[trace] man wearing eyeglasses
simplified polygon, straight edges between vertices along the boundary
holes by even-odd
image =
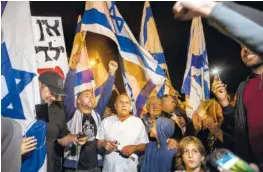
[[[46,72],[39,75],[39,82],[41,102],[48,104],[48,112],[47,131],[47,141],[46,139],[47,147],[47,172],[56,172],[61,171],[60,164],[58,166],[56,162],[60,162],[61,155],[58,155],[62,152],[63,147],[67,146],[72,143],[77,144],[83,145],[87,141],[87,137],[77,140],[76,135],[71,134],[67,127],[66,120],[63,107],[61,103],[57,102],[56,101],[59,96],[65,96],[64,89],[63,81],[61,76],[54,72]]]
[[[161,117],[172,118],[172,114],[162,111],[162,103],[161,99],[155,96],[151,96],[147,101],[146,106],[148,113],[143,116],[142,119],[145,125],[146,129],[147,132],[149,133],[151,126],[152,128],[152,123],[159,117]],[[175,148],[178,146],[178,142],[183,136],[180,127],[177,125],[175,125],[175,129],[174,131],[173,138],[172,139],[168,139],[167,142],[169,143],[168,148],[171,149]],[[151,141],[154,138],[150,138]]]

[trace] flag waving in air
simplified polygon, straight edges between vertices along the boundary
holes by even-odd
[[[198,18],[193,18],[190,33],[190,38],[188,50],[186,71],[185,71],[183,83],[181,91],[182,93],[186,94],[186,110],[187,114],[191,119],[193,111],[197,109],[202,100],[210,99],[210,81],[207,52],[206,49],[204,36],[202,22],[200,17],[196,17]]]
[[[163,69],[159,66],[158,61],[153,58],[151,54],[141,47],[133,35],[127,24],[123,18],[120,14],[115,3],[110,1],[104,2],[91,2],[87,1],[82,23],[82,28],[84,31],[88,31],[106,36],[115,42],[117,46],[120,55],[119,59],[126,92],[130,97],[132,101],[133,113],[135,115],[140,116],[142,112],[144,106],[148,98],[155,89],[160,90],[163,85],[165,81],[166,75]]]
[[[151,54],[153,58],[157,61],[161,68],[165,71],[167,75],[166,80],[163,86],[157,94],[159,96],[161,96],[165,94],[169,94],[175,96],[176,94],[178,95],[177,91],[175,91],[171,83],[171,81],[169,75],[168,68],[166,63],[165,58],[161,44],[157,30],[157,29],[149,1],[146,1],[144,5],[143,14],[141,24],[140,41],[140,45]]]

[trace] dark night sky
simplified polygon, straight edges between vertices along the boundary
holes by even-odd
[[[151,5],[157,28],[164,52],[168,66],[173,85],[180,92],[184,74],[186,62],[187,48],[189,37],[191,22],[182,22],[173,19],[172,10],[173,2],[163,2],[153,1]],[[221,74],[221,78],[228,86],[228,90],[233,93],[235,92],[239,83],[246,78],[249,73],[249,70],[245,68],[240,59],[240,46],[232,40],[216,31],[215,29],[207,25],[206,20],[203,20],[204,31],[210,69],[214,66],[218,66],[223,68],[223,73]],[[67,51],[68,56],[71,51],[76,25],[78,15],[82,15],[85,7],[85,2],[74,2],[66,1],[52,2],[36,1],[34,2],[30,2],[31,8],[31,12],[33,16],[61,16],[62,20],[63,28]],[[144,2],[134,2],[129,1],[125,2],[116,2],[118,8],[123,17],[126,21],[131,30],[137,39],[137,41],[139,37],[142,13]],[[238,2],[261,10],[263,10],[263,2]]]

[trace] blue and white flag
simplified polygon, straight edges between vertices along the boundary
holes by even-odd
[[[169,76],[168,68],[166,63],[164,54],[159,37],[157,30],[157,29],[149,1],[145,1],[143,12],[141,24],[140,39],[140,44],[143,48],[149,52],[158,63],[162,69],[166,72],[167,76],[166,81],[162,88],[158,93],[157,95],[160,96],[167,94],[174,95],[175,91],[171,83]]]
[[[27,154],[23,162],[21,169],[22,172],[29,171],[37,171],[46,172],[46,126],[44,121],[35,121],[35,104],[40,104],[40,97],[35,54],[33,41],[30,9],[29,2],[11,2],[9,1],[2,10],[2,25],[1,60],[1,116],[13,118],[21,124],[23,131],[23,135],[27,136],[34,136],[37,140],[37,149]]]
[[[149,52],[151,53],[154,58],[155,59],[156,59],[161,67],[162,68],[166,70],[167,68],[165,58],[161,44],[157,30],[157,28],[153,16],[151,8],[149,1],[146,1],[144,5],[143,14],[141,23],[140,38],[140,45]]]
[[[76,66],[76,71],[74,79],[75,83],[74,84],[74,94],[76,95],[81,92],[88,89],[95,89],[95,83],[94,78],[91,67],[89,67],[89,58],[86,45],[85,36],[86,38],[86,33],[81,31],[81,16],[79,16],[78,19],[75,36],[72,49],[71,56],[69,62],[69,67],[73,63],[72,60],[73,55],[77,53],[80,53],[80,59],[77,65]],[[69,83],[72,84],[74,83]]]
[[[145,104],[148,98],[154,90],[160,90],[163,85],[165,81],[166,75],[162,68],[159,66],[158,61],[153,58],[151,54],[141,47],[134,37],[127,24],[123,18],[120,14],[115,3],[110,1],[104,2],[91,2],[87,1],[84,15],[82,21],[82,27],[83,31],[88,31],[106,36],[113,40],[116,44],[118,48],[120,55],[120,64],[122,72],[126,92],[130,97],[132,101],[133,114],[139,116],[141,115]]]
[[[185,71],[183,83],[181,91],[182,93],[186,94],[186,104],[187,102],[186,109],[187,115],[191,118],[193,113],[197,108],[202,100],[210,99],[210,78],[209,73],[208,60],[204,36],[202,22],[200,17],[192,19],[192,24],[190,32],[190,38],[188,50],[186,71]]]

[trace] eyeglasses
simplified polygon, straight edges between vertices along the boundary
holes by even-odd
[[[151,104],[148,106],[152,108],[155,107],[161,107],[161,103],[156,103],[155,104]]]

